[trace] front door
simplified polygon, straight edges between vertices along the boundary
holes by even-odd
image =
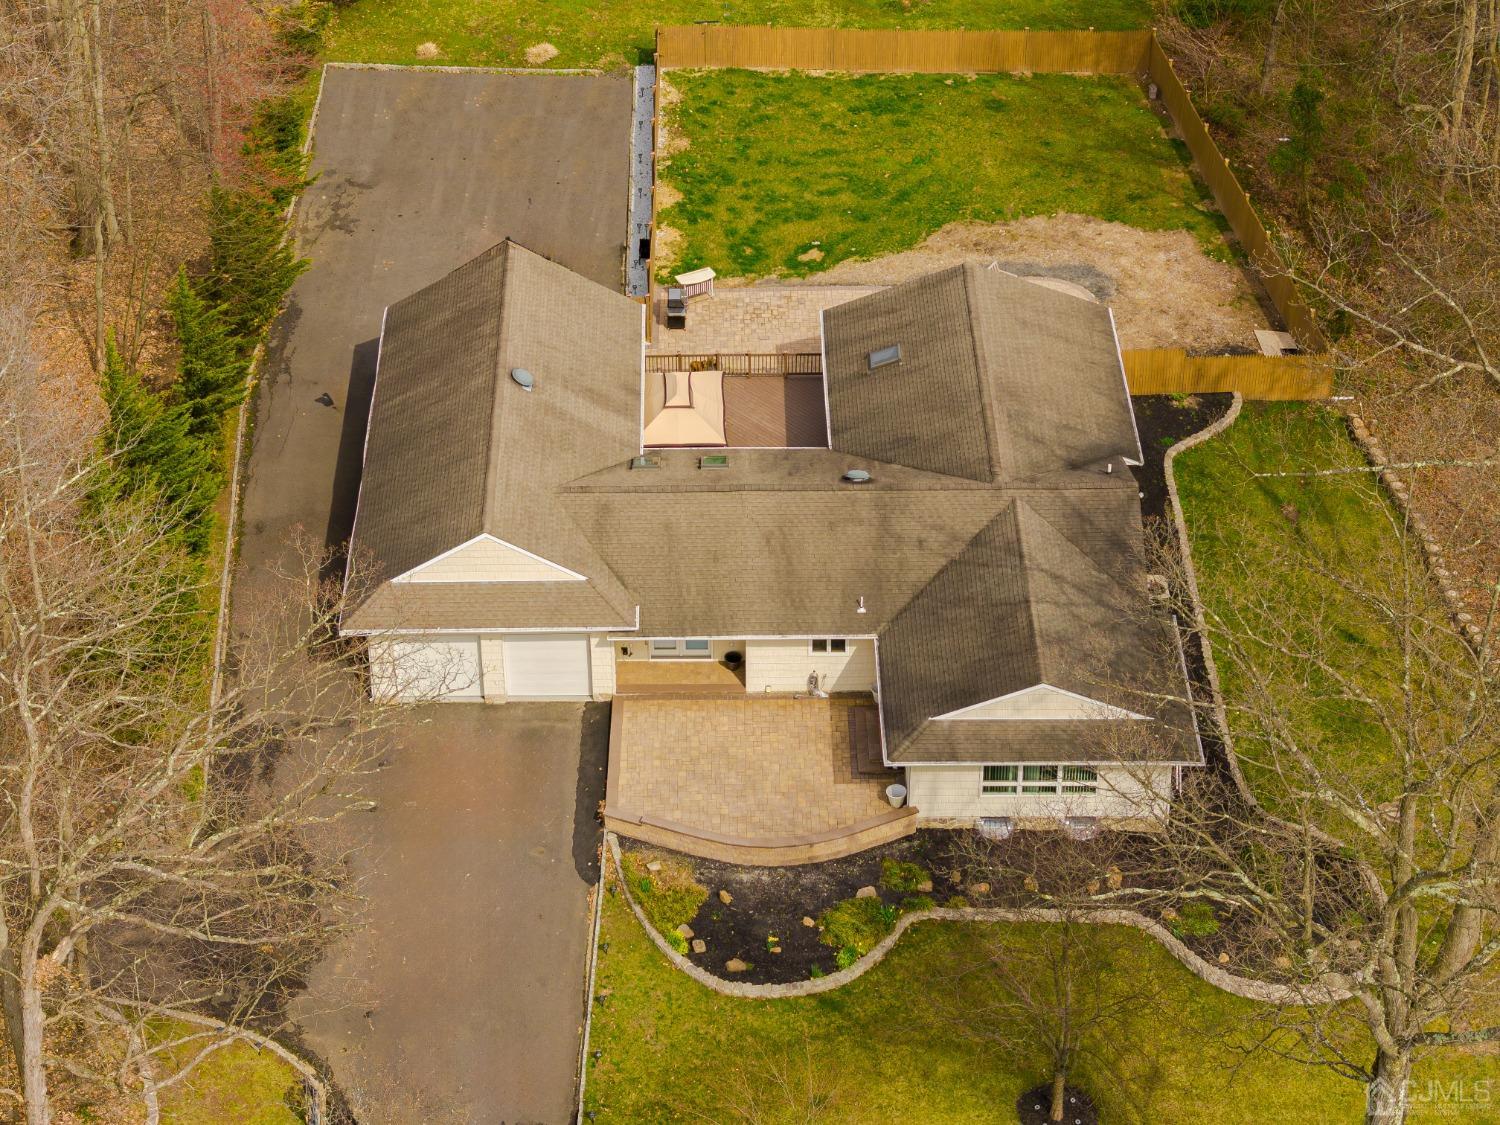
[[[676,639],[654,639],[649,642],[650,659],[710,659],[712,654],[710,640],[701,638],[678,638]]]

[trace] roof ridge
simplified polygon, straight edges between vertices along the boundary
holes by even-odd
[[[492,249],[499,251],[500,265],[499,291],[496,295],[499,305],[499,312],[494,354],[491,363],[493,368],[490,389],[490,423],[485,438],[485,460],[486,466],[480,520],[482,531],[492,533],[495,498],[497,494],[501,457],[497,441],[504,404],[502,396],[501,360],[506,350],[507,328],[510,320],[509,303],[503,298],[509,282],[513,243],[508,237]]]
[[[990,358],[984,350],[976,321],[976,292],[972,284],[973,275],[981,268],[973,259],[967,259],[959,265],[964,295],[963,305],[971,348],[974,358],[974,376],[981,407],[981,423],[984,429],[991,484],[1003,479],[998,456],[1000,436],[996,431],[997,420],[995,406],[992,400],[990,381],[986,376]]]

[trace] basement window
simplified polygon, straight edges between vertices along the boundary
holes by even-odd
[[[815,654],[842,653],[847,652],[847,641],[843,638],[822,638],[810,640],[810,651]]]
[[[868,368],[872,371],[884,366],[897,363],[901,360],[901,345],[897,344],[880,348],[868,354]]]

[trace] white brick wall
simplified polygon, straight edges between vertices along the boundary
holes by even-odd
[[[907,766],[908,803],[917,808],[923,818],[1036,817],[1088,816],[1101,817],[1164,817],[1169,809],[1171,786],[1171,766],[1142,767],[1099,766],[1098,791],[1090,795],[981,794],[982,765],[959,765],[955,766]]]
[[[819,672],[822,689],[831,692],[858,692],[873,691],[875,684],[875,666],[874,643],[873,639],[848,639],[846,653],[811,653],[808,639],[786,640],[750,640],[745,647],[747,692],[754,694],[769,692],[806,692],[810,672]]]

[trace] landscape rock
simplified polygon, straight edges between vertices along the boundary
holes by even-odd
[[[646,863],[647,872],[656,873],[662,870],[662,865],[660,861],[653,861]]]
[[[725,963],[725,971],[732,973],[742,973],[747,971],[750,967],[748,963],[738,958],[732,958]]]
[[[979,882],[971,885],[968,889],[971,895],[977,896],[986,895],[990,892],[990,884],[987,882]],[[1028,882],[1033,883],[1036,882],[1028,877]]]
[[[691,949],[694,954],[701,954],[706,952],[707,947],[706,942],[702,939],[694,939],[691,943]]]
[[[879,896],[875,887],[871,885],[867,885],[859,888],[856,892],[855,898],[873,898]]]
[[[721,889],[718,893],[718,897],[721,903],[725,905],[728,905],[732,903],[733,899],[732,895],[727,890]]]
[[[1221,952],[1218,956],[1218,960],[1220,964],[1227,964],[1230,962],[1230,958],[1227,952]]]
[[[1111,865],[1106,871],[1106,878],[1107,886],[1112,890],[1118,890],[1122,887],[1123,876],[1119,867]]]
[[[817,926],[815,920],[809,916],[804,916],[801,921],[803,926],[810,928]]]
[[[695,935],[691,927],[687,924],[683,923],[676,928],[676,932],[685,939],[692,939]]]

